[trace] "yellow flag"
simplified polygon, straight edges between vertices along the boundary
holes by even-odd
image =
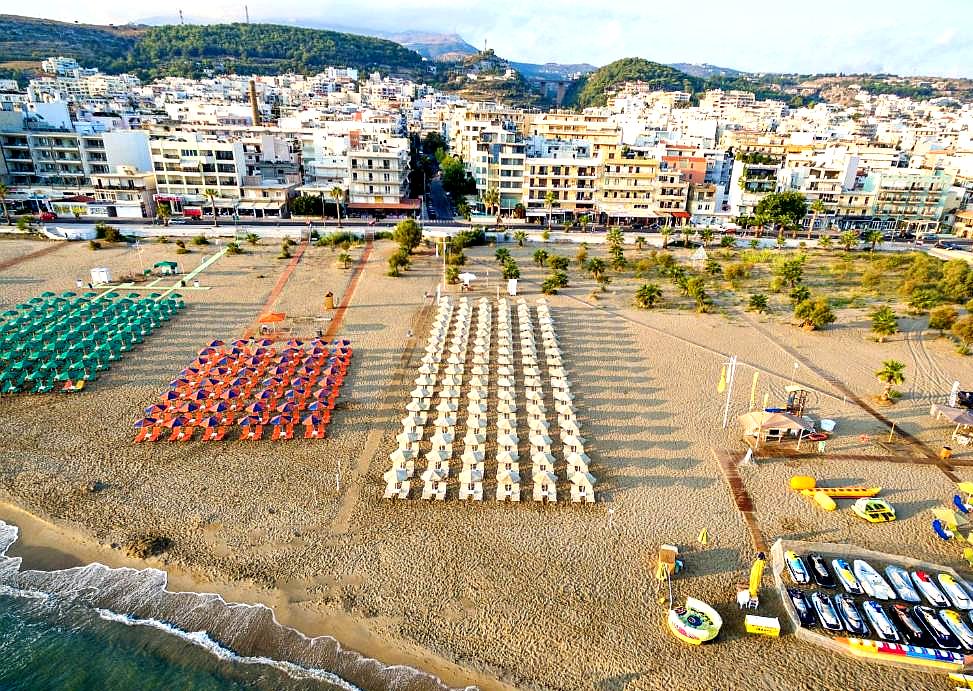
[[[718,393],[722,393],[726,390],[727,380],[727,370],[725,365],[721,370],[720,378],[717,389]]]
[[[755,406],[756,398],[756,393],[759,376],[759,371],[755,371],[753,375],[750,398],[750,410],[752,411]]]
[[[707,545],[708,541],[708,530],[704,527],[700,532],[698,538],[698,542],[702,545]]]

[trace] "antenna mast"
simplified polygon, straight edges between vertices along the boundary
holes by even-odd
[[[184,25],[184,22],[183,13],[181,9],[177,11],[179,12],[180,25]]]
[[[245,13],[246,23],[249,24],[249,16],[248,7],[249,6],[245,5]]]

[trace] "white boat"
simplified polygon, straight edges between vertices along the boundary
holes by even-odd
[[[911,582],[908,571],[896,565],[890,565],[885,568],[885,573],[898,595],[899,599],[913,603],[917,603],[921,602],[921,597]]]
[[[949,607],[950,603],[946,597],[935,584],[927,572],[919,570],[912,573],[912,579],[920,593],[929,603],[935,607]]]
[[[973,609],[973,602],[968,595],[963,587],[951,574],[941,573],[938,577],[939,584],[944,592],[949,598],[957,609],[966,610]]]
[[[896,600],[896,594],[893,589],[869,563],[860,559],[853,561],[853,571],[855,575],[865,592],[872,597],[881,600]]]
[[[862,595],[863,591],[862,587],[846,560],[842,559],[833,559],[832,566],[839,582],[848,593],[855,595]]]

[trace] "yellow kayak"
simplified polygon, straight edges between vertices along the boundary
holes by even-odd
[[[849,487],[816,487],[813,489],[800,490],[804,496],[813,497],[816,492],[820,492],[832,498],[841,498],[845,499],[874,497],[880,493],[882,487]]]

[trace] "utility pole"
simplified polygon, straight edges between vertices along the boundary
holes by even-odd
[[[245,5],[245,20],[246,24],[250,24],[249,18],[248,7],[249,6]]]

